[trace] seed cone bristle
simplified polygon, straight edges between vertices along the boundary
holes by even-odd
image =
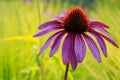
[[[65,29],[68,33],[82,33],[86,31],[88,27],[88,25],[87,16],[85,12],[82,8],[78,7],[73,7],[75,8],[70,9],[66,15],[65,16],[63,20],[63,24]]]

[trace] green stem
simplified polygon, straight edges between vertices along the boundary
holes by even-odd
[[[65,77],[64,75],[64,80],[67,80],[69,67],[69,62],[66,66]]]

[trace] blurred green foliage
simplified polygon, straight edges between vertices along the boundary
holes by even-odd
[[[118,0],[92,0],[91,2],[88,0],[63,0],[40,0],[39,3],[39,9],[38,6],[38,2],[37,0],[33,0],[30,2],[25,3],[21,0],[1,0],[0,3],[0,80],[44,80],[56,80],[63,80],[64,76],[65,67],[62,63],[61,56],[61,47],[59,50],[52,58],[49,58],[49,55],[50,47],[40,56],[37,55],[41,46],[42,46],[47,39],[52,33],[37,39],[32,37],[38,30],[37,31],[38,26],[42,23],[52,19],[48,18],[43,15],[44,12],[50,13],[55,15],[59,15],[60,11],[65,10],[67,11],[70,7],[77,5],[84,7],[90,18],[95,18],[93,19],[99,20],[109,25],[110,26],[109,30],[108,30],[118,44],[119,46],[120,44],[120,40],[119,42],[120,37],[119,35],[120,29],[119,24],[120,26],[120,1]],[[73,71],[70,67],[69,73],[68,80],[120,80],[120,49],[118,49],[114,47],[106,41],[108,52],[108,58],[105,58],[102,53],[102,63],[98,63],[93,57],[90,52],[88,48],[87,50],[87,54],[84,61],[78,65],[77,69]],[[91,4],[92,2],[93,7],[89,7],[88,4]],[[40,19],[39,16],[39,12],[37,11],[40,11]],[[87,4],[83,4],[86,3],[87,1]],[[76,2],[78,1],[79,3]],[[39,23],[40,20],[40,24]]]

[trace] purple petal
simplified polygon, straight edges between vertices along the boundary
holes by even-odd
[[[75,38],[75,51],[76,57],[78,62],[82,62],[84,58],[86,53],[86,49],[85,42],[83,40],[82,36],[79,34],[77,34]]]
[[[72,35],[68,34],[65,39],[63,43],[62,50],[62,59],[64,64],[68,64],[69,60],[69,55],[71,52],[71,36]]]
[[[75,70],[77,66],[77,61],[76,56],[74,51],[70,56],[72,56],[70,58],[70,62],[73,70]]]
[[[108,26],[101,22],[96,21],[92,21],[90,25],[96,25],[106,28],[110,28]]]
[[[101,58],[100,53],[96,44],[93,39],[88,36],[89,35],[84,34],[83,37],[84,35],[84,39],[85,39],[88,46],[93,55],[97,60],[99,62],[101,62]]]
[[[59,21],[62,21],[63,18],[61,17],[50,14],[44,13],[45,16],[53,18]]]
[[[64,31],[60,31],[56,33],[49,38],[41,49],[39,53],[40,54],[48,47],[53,40],[55,38],[63,32]]]
[[[65,34],[65,32],[64,32],[58,36],[57,37],[54,42],[51,49],[50,56],[51,58],[54,54],[58,49],[60,45],[60,43],[62,39],[62,38]]]
[[[60,14],[61,17],[64,17],[65,16],[67,12],[66,11],[62,11]]]
[[[92,33],[96,38],[101,48],[103,53],[104,53],[104,56],[107,57],[107,52],[106,45],[104,41],[100,36],[93,33]]]
[[[68,34],[65,39],[63,43],[62,52],[62,56],[63,62],[64,64],[68,64],[70,62],[72,66],[73,69],[75,69],[77,65],[77,61],[74,50],[74,39],[72,34]]]
[[[69,53],[69,55],[70,59],[69,57],[71,65],[73,70],[76,69],[77,65],[77,59],[75,53],[74,47],[75,37],[74,35],[71,35],[71,53]]]
[[[98,30],[99,30],[105,34],[106,35],[113,40],[113,39],[106,30],[102,27],[96,25],[92,25],[92,27],[93,27]]]
[[[116,44],[114,40],[104,35],[99,33],[98,35],[100,35],[109,42],[118,48],[119,48],[117,44]]]
[[[94,28],[102,32],[107,35],[108,35],[108,33],[103,27],[96,25],[92,25],[91,24],[92,28]]]
[[[89,32],[94,33],[101,36],[113,45],[118,48],[120,48],[118,46],[112,38],[108,36],[106,36],[94,30],[90,30]]]
[[[43,30],[40,32],[36,33],[33,37],[37,37],[42,36],[46,34],[55,30],[62,29],[59,27],[51,27],[53,28],[48,28]]]
[[[47,22],[39,26],[38,29],[42,30],[43,29],[54,26],[61,26],[61,23],[57,21],[51,21]]]
[[[93,27],[101,31],[112,40],[115,41],[113,39],[109,34],[104,28],[99,26],[94,25],[91,27]]]

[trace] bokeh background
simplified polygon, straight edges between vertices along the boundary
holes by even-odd
[[[44,12],[56,15],[59,15],[60,12],[64,10],[66,11],[70,8],[77,5],[78,6],[82,6],[85,10],[90,18],[92,18],[101,21],[105,23],[110,27],[108,30],[119,46],[120,44],[120,0],[0,0],[0,80],[63,80],[64,76],[65,69],[65,65],[63,65],[61,57],[61,47],[59,50],[52,58],[49,58],[49,55],[50,47],[47,48],[41,56],[37,56],[40,49],[44,43],[52,33],[48,34],[47,35],[40,38],[34,38],[32,37],[37,31],[38,33],[38,26],[42,23],[53,19],[44,16],[43,14]],[[108,57],[106,58],[104,57],[102,53],[101,52],[102,59],[102,63],[98,63],[91,54],[91,53],[88,48],[87,50],[87,54],[83,63],[80,63],[74,72],[70,67],[69,69],[68,80],[120,80],[120,49],[116,48],[110,44],[106,41],[108,53]]]

